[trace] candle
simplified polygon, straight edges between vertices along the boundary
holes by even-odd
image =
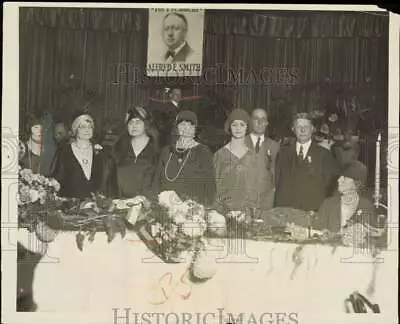
[[[379,132],[378,137],[376,143],[376,157],[375,176],[375,206],[378,206],[379,202],[380,194],[380,149],[381,135]]]

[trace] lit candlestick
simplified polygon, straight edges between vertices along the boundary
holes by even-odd
[[[376,158],[375,177],[375,206],[377,206],[379,205],[380,193],[380,147],[381,139],[381,135],[379,132],[378,137],[376,143]]]

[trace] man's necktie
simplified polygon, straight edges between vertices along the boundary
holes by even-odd
[[[261,138],[259,137],[258,137],[255,148],[256,153],[258,153],[260,149]]]
[[[169,57],[173,58],[175,54],[173,51],[168,51],[165,56],[166,59],[170,58]]]
[[[299,154],[298,156],[300,160],[303,160],[304,158],[303,149],[303,145],[300,145]]]

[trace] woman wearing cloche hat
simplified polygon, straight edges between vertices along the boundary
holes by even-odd
[[[175,125],[177,129],[177,140],[174,144],[164,147],[161,154],[153,183],[153,191],[155,195],[166,190],[173,190],[183,199],[192,199],[205,206],[209,206],[214,202],[215,188],[214,170],[212,160],[212,152],[208,147],[200,143],[195,140],[195,134],[197,126],[197,116],[193,111],[183,110],[176,116]]]
[[[61,148],[56,157],[53,175],[60,184],[60,196],[66,197],[83,199],[91,196],[91,193],[100,192],[109,196],[114,194],[114,176],[112,159],[104,153],[101,146],[92,142],[94,133],[94,120],[87,110],[78,110],[73,114],[71,128],[73,137],[71,143]]]
[[[214,154],[214,166],[216,174],[217,195],[216,196],[216,207],[221,212],[245,210],[250,207],[250,203],[247,197],[248,190],[252,185],[248,180],[248,174],[253,164],[253,160],[251,152],[245,142],[245,138],[248,133],[249,129],[250,116],[244,109],[234,109],[228,117],[225,123],[225,131],[231,135],[231,140]]]
[[[365,223],[376,228],[377,224],[377,216],[372,202],[362,195],[363,190],[365,186],[367,178],[367,168],[361,162],[355,161],[341,170],[338,182],[338,190],[333,196],[326,199],[320,207],[313,225],[314,229],[327,230],[335,233],[340,232],[351,223]]]
[[[116,173],[118,192],[118,197],[131,198],[141,195],[146,196],[150,194],[152,182],[157,164],[159,153],[157,142],[151,131],[152,118],[146,109],[140,106],[136,106],[129,110],[126,116],[126,131],[118,141],[115,146],[114,151],[114,155],[116,158]]]

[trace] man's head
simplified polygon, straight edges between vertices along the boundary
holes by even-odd
[[[312,135],[315,129],[311,118],[308,113],[300,113],[296,114],[293,120],[293,127],[292,129],[299,143],[307,143],[312,137]]]
[[[266,129],[268,125],[268,118],[267,113],[264,109],[260,108],[257,108],[252,111],[251,118],[251,132],[257,135],[261,135],[265,134]]]
[[[182,94],[181,89],[177,88],[173,88],[173,90],[172,88],[169,94],[170,100],[178,102],[181,100],[182,96]]]
[[[63,122],[57,122],[54,126],[54,138],[57,143],[59,143],[63,141],[64,140],[68,139],[69,136],[68,133],[66,126]]]
[[[163,39],[165,43],[169,49],[173,50],[180,46],[186,39],[187,32],[188,28],[188,23],[186,18],[184,15],[177,13],[169,13],[164,17],[163,26]]]

